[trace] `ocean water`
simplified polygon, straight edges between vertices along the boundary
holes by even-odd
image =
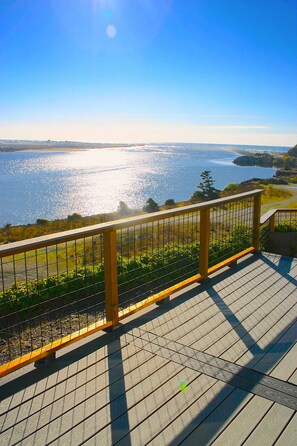
[[[10,223],[14,225],[32,223],[38,218],[45,218],[50,220],[64,218],[75,212],[84,216],[113,211],[117,209],[120,200],[126,202],[130,208],[141,208],[151,196],[159,205],[164,203],[166,199],[172,198],[178,201],[189,199],[200,182],[200,173],[205,170],[210,170],[217,188],[222,189],[230,183],[237,183],[254,177],[267,178],[273,176],[275,169],[269,168],[235,166],[232,162],[238,155],[235,151],[237,147],[224,145],[188,144],[155,144],[125,148],[92,149],[84,151],[66,152],[26,152],[0,153],[0,226]],[[287,151],[286,148],[243,146],[247,149]]]

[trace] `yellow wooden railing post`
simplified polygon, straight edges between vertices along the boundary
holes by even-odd
[[[208,276],[208,269],[209,247],[210,223],[210,208],[202,208],[200,214],[200,246],[199,271],[201,276],[203,280],[206,280]]]
[[[117,255],[116,234],[116,230],[110,230],[103,233],[104,263],[105,292],[106,304],[106,318],[107,322],[112,322],[113,328],[119,324],[118,305],[118,291],[117,268]]]
[[[274,232],[275,230],[275,214],[271,215],[271,216],[269,220],[269,227],[271,232]]]
[[[260,228],[261,208],[261,195],[259,194],[254,196],[254,203],[253,224],[253,247],[257,253],[260,249]]]

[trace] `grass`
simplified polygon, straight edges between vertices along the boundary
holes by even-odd
[[[261,202],[262,204],[261,209],[261,213],[263,214],[272,209],[281,208],[297,208],[297,189],[290,189],[286,186],[277,186],[279,187],[272,186],[268,186],[269,188],[262,196]],[[267,188],[267,186],[263,186],[263,188]]]
[[[287,200],[289,198],[293,197],[292,193],[286,190],[265,185],[261,185],[261,189],[263,186],[264,190],[264,193],[262,194],[261,201],[262,205],[269,204],[283,200]]]

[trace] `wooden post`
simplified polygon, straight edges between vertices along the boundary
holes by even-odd
[[[112,327],[119,325],[118,304],[118,292],[117,269],[117,257],[116,234],[116,230],[110,230],[103,233],[104,263],[105,292],[106,317],[107,322],[112,322]]]
[[[200,212],[200,251],[199,270],[201,277],[202,275],[202,280],[206,280],[208,276],[208,269],[209,247],[210,223],[210,208],[202,208]]]
[[[271,232],[275,232],[275,212],[269,219],[269,227]]]
[[[254,204],[253,225],[253,247],[257,253],[260,249],[260,227],[261,207],[261,195],[259,194],[254,196]]]

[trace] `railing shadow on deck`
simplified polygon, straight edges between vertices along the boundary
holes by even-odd
[[[297,287],[297,280],[289,274],[294,261],[294,257],[282,256],[281,255],[278,265],[277,265],[266,257],[263,256],[261,257],[263,261],[264,262],[276,272],[280,274],[290,282]]]
[[[122,353],[119,339],[116,339],[116,343],[118,347],[116,354],[116,358],[118,363],[118,367],[116,371],[111,365],[111,355],[108,355],[108,366],[109,382],[116,382],[116,386],[109,386],[110,406],[111,432],[112,444],[116,443],[120,436],[126,435],[126,445],[131,446],[130,435],[128,409],[126,395],[125,378],[123,364]]]

